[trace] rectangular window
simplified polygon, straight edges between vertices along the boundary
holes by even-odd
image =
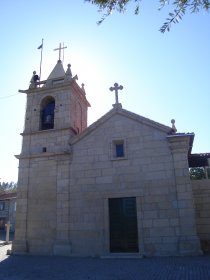
[[[112,139],[111,150],[111,159],[113,160],[126,159],[126,140],[122,139],[114,139],[113,141]]]
[[[5,202],[0,202],[0,211],[3,211],[5,208]]]
[[[116,151],[116,157],[124,157],[124,144],[122,143],[116,143],[115,147]]]

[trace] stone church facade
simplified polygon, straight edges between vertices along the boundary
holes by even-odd
[[[21,253],[74,256],[108,256],[118,254],[126,254],[138,256],[196,255],[201,253],[200,242],[197,232],[192,185],[189,176],[188,154],[193,140],[194,134],[176,133],[174,128],[169,127],[123,109],[121,104],[117,101],[111,110],[87,128],[87,110],[90,105],[86,98],[84,87],[79,87],[76,81],[76,76],[72,76],[69,64],[66,73],[60,60],[59,60],[47,80],[39,82],[33,76],[29,89],[23,91],[27,96],[27,103],[21,155],[16,156],[19,160],[19,172],[15,239],[13,243],[13,254]]]

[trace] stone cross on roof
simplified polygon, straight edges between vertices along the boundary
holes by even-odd
[[[61,60],[61,50],[66,48],[68,47],[63,47],[65,46],[61,47],[61,43],[60,42],[59,46],[60,47],[53,50],[55,51],[59,50],[59,60]]]
[[[119,86],[117,82],[116,84],[115,82],[114,87],[110,87],[110,91],[115,91],[115,97],[116,103],[114,104],[119,104],[118,99],[118,90],[122,90],[123,88],[123,86],[121,85]]]

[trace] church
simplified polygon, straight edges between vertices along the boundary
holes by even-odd
[[[108,257],[117,256],[171,256],[196,255],[201,254],[200,237],[198,233],[194,198],[192,185],[189,175],[189,165],[188,156],[191,151],[194,137],[194,133],[177,133],[172,119],[172,128],[126,110],[118,100],[118,91],[123,89],[116,83],[109,89],[115,92],[116,101],[111,110],[91,125],[87,127],[87,116],[89,104],[83,84],[81,88],[77,83],[77,76],[72,75],[70,63],[65,71],[60,56],[57,63],[47,79],[40,82],[35,71],[28,89],[19,91],[27,95],[27,103],[25,117],[25,125],[22,134],[22,149],[20,155],[15,156],[19,159],[19,168],[16,225],[15,239],[12,248],[14,254],[28,254],[74,256]]]

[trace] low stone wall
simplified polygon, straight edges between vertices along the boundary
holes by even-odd
[[[195,207],[196,215],[197,233],[201,241],[201,247],[204,253],[210,253],[210,179],[205,179],[201,180],[192,180],[192,186],[193,190]]]

